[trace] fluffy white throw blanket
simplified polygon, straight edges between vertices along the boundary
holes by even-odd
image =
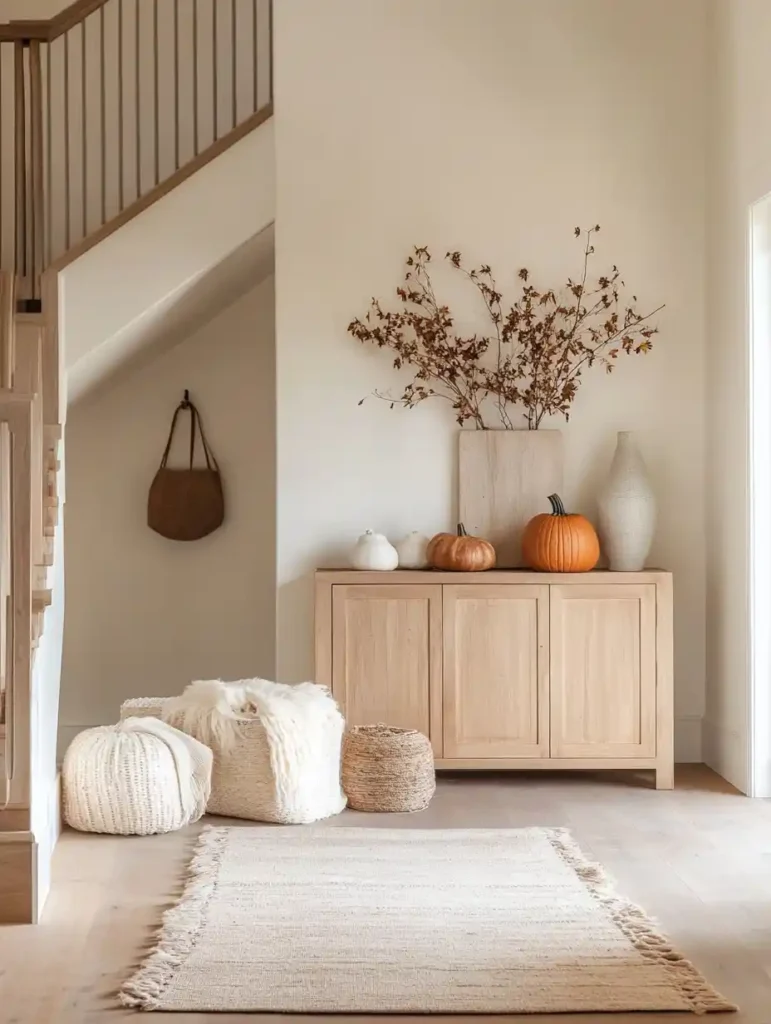
[[[205,812],[206,806],[211,790],[212,752],[206,745],[192,737],[155,718],[147,717],[132,717],[120,723],[116,728],[126,733],[151,734],[165,744],[173,757],[179,784],[179,795],[181,808],[191,823],[199,820]]]
[[[221,680],[204,680],[191,683],[180,697],[167,701],[163,709],[163,719],[204,742],[217,754],[226,755],[236,748],[244,723],[259,718],[267,737],[277,793],[277,801],[294,821],[311,821],[337,813],[344,808],[346,801],[339,784],[339,761],[344,719],[327,688],[309,682],[291,685],[255,678],[226,683]],[[333,766],[327,763],[333,750],[336,762]]]

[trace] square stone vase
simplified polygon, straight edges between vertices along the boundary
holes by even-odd
[[[523,566],[521,551],[521,537],[525,525],[536,513],[549,511],[548,495],[561,492],[563,487],[563,435],[558,430],[462,430],[459,434],[459,519],[469,533],[489,540],[496,548],[497,568],[515,568]]]

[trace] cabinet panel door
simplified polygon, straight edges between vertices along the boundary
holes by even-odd
[[[551,756],[571,758],[586,757],[655,757],[656,679],[655,586],[646,584],[552,586],[550,595],[551,695]]]
[[[424,585],[335,585],[333,589],[332,689],[349,725],[368,725],[382,722],[397,727],[417,729],[430,737],[436,755],[441,757],[441,637],[442,625],[441,586]]]
[[[545,586],[472,584],[443,586],[444,666],[444,758],[549,757],[548,719],[549,707],[548,628],[549,587]]]

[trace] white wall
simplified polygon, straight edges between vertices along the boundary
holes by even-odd
[[[54,848],[58,839],[61,817],[57,754],[60,690],[65,610],[64,568],[65,564],[64,541],[65,494],[64,443],[59,443],[60,468],[57,489],[60,501],[59,516],[54,539],[54,564],[47,575],[52,594],[52,603],[45,613],[43,632],[34,658],[32,682],[31,729],[32,778],[31,783],[31,825],[37,845],[37,911],[41,914],[51,886],[51,865]]]
[[[443,408],[428,405],[406,414],[373,401],[358,408],[360,397],[396,382],[386,356],[363,348],[345,333],[348,320],[364,311],[371,295],[392,295],[411,245],[428,243],[438,254],[457,246],[474,261],[490,261],[503,282],[524,263],[552,286],[578,270],[580,255],[570,233],[575,225],[601,224],[600,259],[617,263],[645,306],[666,302],[653,355],[622,362],[611,381],[596,373],[582,388],[567,434],[567,501],[593,515],[597,486],[608,464],[617,428],[637,430],[660,502],[660,523],[651,561],[676,573],[676,693],[679,757],[700,759],[700,720],[704,710],[705,586],[704,442],[706,6],[699,0],[583,0],[578,4],[555,0],[391,0],[384,2],[288,0],[275,5],[274,26],[277,182],[278,670],[283,679],[308,678],[312,672],[312,572],[315,566],[342,564],[353,537],[369,526],[397,535],[412,528],[431,532],[451,525],[455,503],[455,426]],[[448,299],[458,295],[457,281],[447,286]]]
[[[771,70],[767,61],[771,43],[771,6],[764,0],[715,0],[711,5],[713,82],[709,196],[710,258],[708,298],[709,356],[707,443],[709,472],[707,478],[708,520],[708,672],[705,753],[711,765],[741,789],[748,789],[749,729],[749,562],[748,558],[749,482],[747,453],[749,395],[748,338],[748,234],[750,205],[771,190],[771,138],[764,128],[771,117]]]
[[[273,280],[271,276],[175,349],[72,408],[67,429],[67,611],[60,720],[65,743],[80,727],[117,720],[120,702],[130,696],[175,694],[194,678],[273,675],[275,655],[275,450]],[[167,541],[146,527],[146,496],[165,444],[171,416],[184,388],[189,388],[202,413],[208,437],[223,472],[227,506],[226,524],[208,538],[189,544]],[[188,437],[179,431],[175,448],[177,462],[183,459]]]
[[[125,358],[136,356],[143,346],[156,339],[158,325],[168,319],[173,308],[187,302],[204,290],[205,279],[269,226],[275,217],[274,152],[273,122],[271,118],[64,269],[59,276],[60,304],[60,337],[70,384],[76,393],[95,384]],[[220,294],[227,290],[227,281],[218,281],[213,291]]]

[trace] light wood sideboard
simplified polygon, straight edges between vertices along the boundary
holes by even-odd
[[[330,687],[350,725],[383,723],[420,730],[430,737],[438,769],[653,769],[658,789],[673,788],[673,694],[672,575],[666,572],[554,574],[519,571],[472,573],[424,571],[365,572],[321,570],[316,573],[316,680]]]

